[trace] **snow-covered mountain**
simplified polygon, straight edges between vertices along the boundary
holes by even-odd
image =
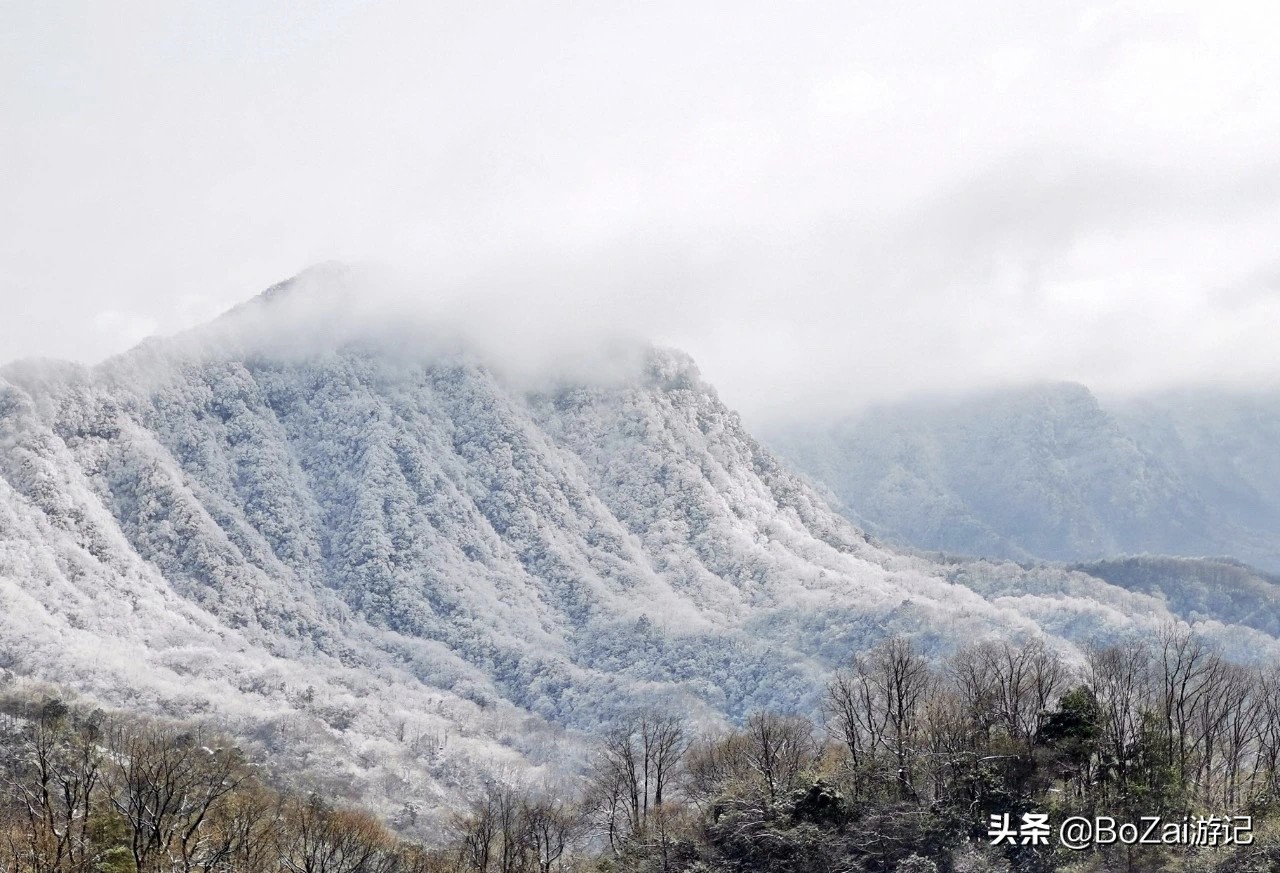
[[[851,518],[890,542],[953,553],[1026,559],[1089,560],[1124,554],[1231,556],[1271,570],[1280,570],[1280,407],[1280,391],[1189,391],[1103,403],[1081,385],[1051,384],[958,399],[912,402],[870,409],[836,423],[775,425],[765,438],[781,455],[830,489]]]
[[[18,362],[0,372],[0,680],[51,680],[112,704],[216,721],[256,745],[276,768],[336,794],[361,795],[391,815],[404,804],[440,809],[488,775],[557,778],[578,768],[580,743],[611,716],[643,704],[668,705],[709,723],[763,708],[813,711],[830,667],[890,632],[906,632],[937,651],[984,636],[1043,635],[1070,654],[1074,641],[1150,630],[1177,612],[1159,592],[1129,592],[1085,572],[993,562],[933,563],[872,542],[757,443],[681,353],[647,349],[602,374],[512,379],[464,344],[404,323],[355,318],[359,284],[328,268],[286,282],[204,328],[144,345],[93,368],[46,362]],[[1269,625],[1222,623],[1211,612],[1203,629],[1232,650],[1253,655],[1280,650]]]
[[[1122,427],[1140,446],[1170,469],[1175,470],[1187,487],[1213,514],[1216,529],[1221,531],[1217,552],[1236,556],[1280,572],[1280,448],[1280,387],[1267,390],[1229,391],[1203,389],[1176,391],[1115,404],[1113,411]]]

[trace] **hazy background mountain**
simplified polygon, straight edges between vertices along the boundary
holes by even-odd
[[[921,400],[878,406],[832,422],[774,424],[766,433],[767,441],[792,463],[828,487],[850,517],[891,542],[933,550],[1000,557],[1081,560],[1128,554],[1234,557],[1269,570],[1280,568],[1280,391],[1201,389],[1101,402],[1086,387],[1059,382],[951,399]]]
[[[24,361],[0,372],[0,679],[55,681],[106,703],[214,722],[255,745],[277,771],[336,796],[362,796],[390,817],[407,802],[441,813],[485,778],[566,778],[585,765],[581,744],[617,714],[645,705],[671,706],[705,724],[737,719],[758,708],[815,713],[825,676],[848,655],[898,631],[937,655],[974,639],[1042,637],[1073,659],[1079,642],[1144,634],[1177,617],[1192,619],[1229,653],[1250,658],[1280,651],[1274,605],[1257,591],[1253,611],[1178,593],[1183,574],[1130,591],[1090,572],[988,561],[935,562],[882,547],[829,507],[822,496],[761,447],[682,353],[631,347],[515,378],[496,349],[483,350],[451,328],[360,316],[366,284],[333,267],[287,282],[205,327],[172,339],[153,340],[95,367]],[[1156,479],[1147,500],[1155,513],[1169,488]],[[1142,470],[1140,452],[1124,460]]]

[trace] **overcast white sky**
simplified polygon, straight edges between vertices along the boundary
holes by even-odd
[[[8,2],[0,15],[0,361],[35,355],[94,361],[151,334],[193,325],[320,259],[387,263],[421,276],[420,294],[448,299],[481,288],[532,338],[554,324],[587,333],[630,329],[688,349],[729,401],[757,419],[796,406],[821,410],[922,389],[942,390],[1037,378],[1068,378],[1109,391],[1206,381],[1280,378],[1280,8],[1272,3],[846,2],[312,3]]]

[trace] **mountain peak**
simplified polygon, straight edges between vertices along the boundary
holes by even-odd
[[[355,271],[349,264],[335,260],[327,260],[315,264],[306,268],[294,276],[274,284],[254,297],[253,300],[261,303],[273,303],[318,289],[349,285]]]

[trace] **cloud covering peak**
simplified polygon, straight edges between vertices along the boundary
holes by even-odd
[[[299,9],[283,4],[225,4],[201,10],[32,6],[12,13],[0,41],[7,174],[0,178],[0,291],[12,317],[0,321],[0,358],[40,355],[95,360],[155,333],[196,325],[304,265],[330,258],[395,265],[446,311],[518,325],[521,335],[639,335],[690,350],[731,403],[760,418],[794,407],[836,408],[925,389],[951,390],[1050,377],[1119,391],[1193,382],[1272,380],[1280,376],[1280,354],[1270,335],[1280,313],[1274,240],[1280,231],[1280,187],[1273,145],[1280,135],[1280,61],[1272,48],[1277,12],[1251,3],[1020,3],[986,0],[961,7],[761,3],[688,5],[662,2],[607,9],[573,3],[445,8],[400,2]]]

